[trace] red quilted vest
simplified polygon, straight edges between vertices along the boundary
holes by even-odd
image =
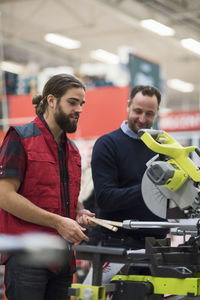
[[[27,156],[27,165],[25,178],[19,189],[18,193],[22,195],[38,206],[48,211],[61,215],[61,213],[60,177],[58,155],[57,145],[52,135],[37,116],[34,121],[22,126],[16,126],[14,127],[20,136]],[[80,189],[81,169],[81,161],[79,152],[73,143],[73,142],[67,139],[67,143],[68,151],[66,149],[68,165],[68,171],[69,183],[68,181],[70,204],[70,218],[75,219],[78,197]],[[53,229],[46,227],[33,224],[22,220],[0,209],[0,233],[17,234],[34,231],[56,233]]]

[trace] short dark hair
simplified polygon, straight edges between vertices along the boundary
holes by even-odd
[[[144,95],[147,95],[151,97],[155,95],[157,97],[158,105],[159,107],[161,100],[161,94],[160,92],[156,87],[147,85],[138,85],[136,86],[131,90],[129,104],[131,104],[133,99],[138,92],[140,92]]]
[[[73,88],[81,88],[85,90],[85,86],[84,85],[79,79],[74,76],[67,74],[57,74],[59,75],[52,76],[46,83],[43,89],[42,95],[37,95],[33,97],[32,102],[35,106],[35,110],[37,115],[43,114],[45,111],[48,105],[47,101],[47,97],[50,93],[51,94],[57,98],[59,99],[66,93],[68,89]]]

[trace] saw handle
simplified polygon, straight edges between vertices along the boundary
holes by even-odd
[[[200,148],[196,148],[195,151],[200,158]]]
[[[139,130],[139,135],[141,132],[140,138],[147,146],[149,148],[153,151],[157,153],[162,154],[168,157],[171,157],[176,162],[177,166],[181,169],[188,175],[196,182],[200,182],[200,171],[189,157],[190,152],[194,151],[198,148],[196,146],[192,146],[184,147],[173,138],[164,131],[162,131],[156,130],[142,129],[144,130]],[[151,134],[152,132],[158,136],[154,139]]]
[[[163,131],[161,130],[148,129],[142,130],[144,129],[140,129],[138,132],[138,136],[141,137],[145,132],[149,133],[152,137],[152,138],[156,139],[158,135],[163,133]]]

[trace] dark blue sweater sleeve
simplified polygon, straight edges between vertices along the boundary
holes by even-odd
[[[128,208],[133,209],[138,206],[141,202],[141,184],[132,185],[127,187],[121,187],[119,180],[119,159],[114,142],[109,136],[110,135],[106,135],[97,140],[94,146],[93,150],[91,166],[92,166],[92,173],[94,184],[96,199],[99,207],[103,210],[109,212],[119,211],[123,210],[127,210]],[[119,145],[122,147],[124,145]]]

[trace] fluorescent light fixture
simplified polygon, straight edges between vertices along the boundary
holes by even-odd
[[[16,74],[21,74],[23,72],[24,68],[24,66],[18,63],[17,63],[10,61],[3,61],[0,63],[0,67],[2,71],[5,71],[10,72]]]
[[[183,47],[199,55],[200,55],[200,42],[197,41],[191,38],[187,38],[189,39],[185,39],[181,40],[181,43]]]
[[[167,83],[168,87],[169,87],[176,90],[184,93],[188,93],[193,91],[194,89],[194,85],[190,83],[183,81],[179,79],[170,79],[172,80],[168,80]]]
[[[91,51],[90,54],[91,58],[95,59],[102,62],[110,64],[118,64],[120,60],[119,61],[119,56],[112,53],[104,50],[102,49],[96,49],[98,50]]]
[[[81,47],[81,42],[77,40],[74,40],[65,36],[59,34],[49,33],[44,36],[45,41],[67,49],[76,49]]]
[[[143,20],[140,22],[141,26],[159,35],[164,36],[171,36],[175,34],[175,30],[172,28],[158,22],[152,19],[145,19],[147,20]]]

